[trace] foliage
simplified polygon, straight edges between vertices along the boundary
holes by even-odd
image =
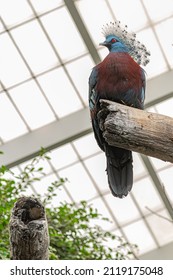
[[[122,238],[115,235],[110,232],[104,230],[95,224],[97,220],[103,219],[109,221],[100,215],[96,209],[95,209],[85,201],[81,201],[78,205],[74,203],[69,203],[63,202],[57,207],[52,207],[52,199],[59,194],[57,190],[58,189],[63,186],[66,180],[61,178],[59,181],[55,181],[47,188],[47,192],[43,198],[40,194],[34,196],[40,199],[45,206],[49,226],[50,242],[50,259],[79,259],[83,260],[90,259],[127,259],[131,257],[136,246],[130,244],[126,242]],[[42,148],[38,157],[34,158],[23,170],[19,175],[16,175],[9,170],[5,166],[1,166],[0,171],[0,259],[10,259],[9,248],[9,237],[8,226],[11,210],[15,202],[19,197],[24,196],[27,188],[33,184],[35,180],[40,180],[40,175],[44,174],[42,167],[37,167],[42,160],[50,159]],[[115,243],[115,247],[111,248],[105,245],[107,240],[111,240]]]

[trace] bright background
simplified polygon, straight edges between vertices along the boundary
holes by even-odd
[[[58,194],[55,204],[65,200],[69,202],[86,200],[93,204],[101,213],[112,221],[109,226],[103,223],[102,227],[115,233],[124,236],[126,240],[139,244],[139,254],[141,258],[168,258],[173,259],[173,226],[171,220],[172,212],[169,207],[173,200],[173,165],[153,158],[146,158],[134,153],[134,184],[132,192],[124,199],[116,199],[110,194],[105,171],[105,157],[96,144],[91,128],[88,106],[88,80],[92,67],[105,57],[107,50],[98,45],[104,40],[100,30],[104,24],[117,19],[128,25],[129,29],[135,31],[139,40],[143,42],[151,53],[151,61],[145,68],[147,75],[146,109],[152,112],[173,116],[173,0],[167,0],[63,0],[0,0],[0,81],[0,150],[5,153],[0,158],[0,163],[11,167],[13,171],[18,172],[24,167],[39,150],[41,146],[51,150],[51,160],[42,162],[46,175],[33,185],[28,194],[33,192],[43,193],[48,184],[60,177],[67,177],[68,181],[65,186]],[[167,200],[163,201],[164,192],[160,197],[158,190],[163,187],[167,195]],[[166,219],[161,218],[157,215],[163,215]]]

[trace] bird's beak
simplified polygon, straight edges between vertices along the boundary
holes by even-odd
[[[106,41],[103,42],[98,44],[101,46],[108,46],[108,42]]]

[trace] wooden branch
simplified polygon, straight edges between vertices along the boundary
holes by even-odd
[[[49,241],[47,221],[45,215],[44,207],[41,204],[37,199],[30,197],[21,197],[15,204],[12,213],[10,221],[10,239],[11,255],[11,259],[16,260],[48,260],[48,251]]]
[[[102,110],[98,114],[100,128],[103,132],[103,136],[108,144],[114,146],[119,147],[137,152],[166,161],[173,163],[173,118],[158,114],[148,112],[109,101],[105,100],[100,101]]]

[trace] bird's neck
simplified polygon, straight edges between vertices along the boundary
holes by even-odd
[[[119,53],[117,52],[124,53],[128,53],[128,51],[126,47],[118,46],[114,47],[112,47],[110,51],[109,49],[110,53]]]
[[[138,73],[141,73],[141,69],[140,67],[127,52],[110,52],[101,63],[99,63],[96,67],[99,72],[99,74],[100,76],[102,72],[104,77],[105,76],[105,72],[108,76],[114,77],[115,75],[122,76],[127,72],[127,75],[130,71],[131,75],[133,72],[135,76],[137,72]]]

